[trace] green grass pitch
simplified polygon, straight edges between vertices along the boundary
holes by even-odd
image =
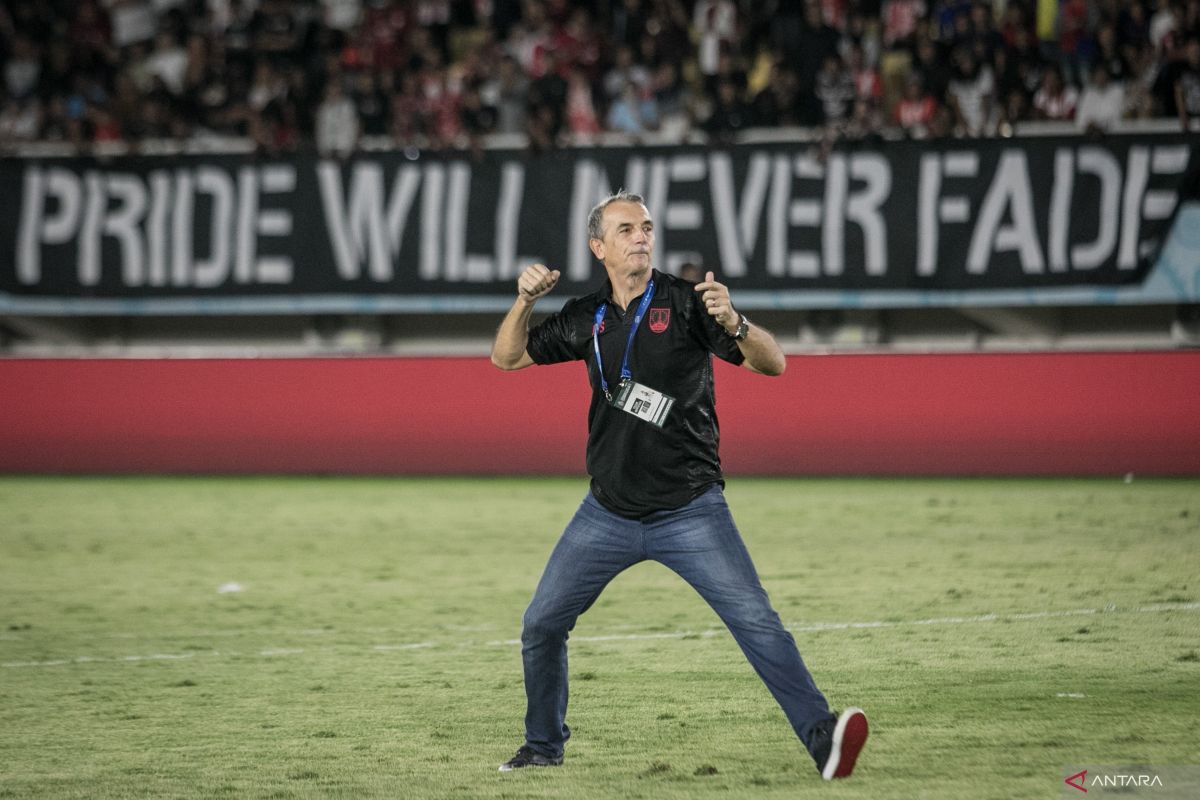
[[[619,577],[575,629],[571,646],[573,736],[563,768],[497,773],[521,740],[524,698],[518,645],[520,617],[554,542],[585,492],[583,479],[100,479],[0,478],[0,797],[465,798],[1058,798],[1072,764],[1200,764],[1200,484],[1193,481],[731,480],[726,495],[773,601],[834,707],[862,705],[872,718],[872,737],[850,781],[823,784],[768,693],[707,606],[682,581],[658,564],[641,564]]]

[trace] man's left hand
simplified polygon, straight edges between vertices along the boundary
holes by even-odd
[[[701,299],[705,306],[709,315],[713,317],[718,324],[728,332],[735,331],[740,320],[740,316],[733,308],[727,286],[714,280],[714,273],[710,271],[705,274],[705,280],[694,287],[697,292],[702,292]]]

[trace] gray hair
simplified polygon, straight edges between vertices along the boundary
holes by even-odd
[[[614,202],[630,202],[645,205],[644,199],[639,195],[631,193],[623,189],[618,189],[617,191],[599,202],[590,211],[587,220],[587,227],[589,239],[603,239],[602,217],[605,209]]]

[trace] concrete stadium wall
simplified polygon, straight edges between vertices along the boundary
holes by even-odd
[[[588,395],[580,363],[502,374],[482,358],[348,358],[245,360],[1,360],[0,368],[0,472],[17,473],[329,473],[440,474],[582,473]],[[770,379],[718,363],[717,388],[724,464],[730,474],[886,475],[1200,475],[1200,352],[794,356],[783,378]]]

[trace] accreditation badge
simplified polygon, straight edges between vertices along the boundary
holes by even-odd
[[[614,407],[653,424],[661,428],[675,400],[658,391],[630,379],[621,382],[612,398],[611,403]]]

